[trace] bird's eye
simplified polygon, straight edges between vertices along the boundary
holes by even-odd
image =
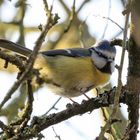
[[[111,58],[108,59],[112,59],[114,62],[114,58],[109,57]]]

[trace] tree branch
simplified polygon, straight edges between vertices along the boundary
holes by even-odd
[[[13,85],[7,93],[5,97],[2,101],[0,105],[0,110],[4,105],[11,97],[13,93],[17,90],[20,85],[26,78],[27,76],[28,78],[28,73],[31,71],[36,58],[39,50],[43,42],[46,35],[50,29],[51,28],[56,24],[59,18],[57,14],[56,13],[53,17],[53,15],[50,10],[48,14],[48,19],[47,24],[46,24],[44,29],[40,35],[37,41],[36,40],[36,44],[33,51],[28,60],[26,64],[26,68],[24,72],[23,72],[19,78]]]
[[[99,96],[99,97],[94,98],[90,99],[87,101],[83,100],[81,104],[73,103],[75,104],[67,104],[67,109],[64,110],[55,114],[56,113],[43,117],[34,117],[32,121],[31,122],[30,126],[26,127],[23,131],[15,136],[14,136],[9,140],[18,140],[19,138],[22,139],[26,139],[36,137],[36,135],[42,131],[43,130],[55,124],[59,123],[72,117],[76,115],[80,115],[85,113],[88,112],[92,112],[92,111],[101,107],[106,107],[114,103],[114,98],[116,90],[116,88],[114,88],[109,91],[107,91]],[[122,91],[122,95],[120,98],[120,103],[126,103],[127,105],[126,98],[127,94],[124,88]]]

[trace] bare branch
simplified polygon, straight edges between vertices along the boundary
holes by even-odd
[[[10,89],[3,100],[0,105],[0,110],[6,102],[10,99],[12,95],[17,89],[20,85],[26,78],[29,72],[31,71],[36,58],[39,50],[43,42],[46,35],[50,29],[51,28],[56,24],[59,18],[57,14],[55,14],[54,18],[52,14],[51,15],[51,10],[49,14],[48,12],[48,20],[47,24],[46,24],[44,29],[40,35],[37,41],[33,51],[29,58],[27,62],[25,71],[23,72],[18,81],[16,81],[12,87]]]
[[[108,25],[108,21],[107,19],[106,23],[103,33],[101,39],[105,39],[104,38]],[[107,18],[109,19],[111,8],[111,0],[109,0],[108,15]]]
[[[64,31],[64,32],[68,32],[69,28],[70,29],[72,22],[74,18],[75,12],[75,1],[77,0],[73,0],[72,12],[71,10],[70,15],[69,22],[65,30]]]
[[[19,27],[19,29],[20,35],[18,40],[18,44],[19,43],[23,45],[25,45],[25,41],[24,38],[25,40],[24,33],[24,20],[26,9],[27,3],[26,5],[26,0],[22,1],[20,1],[20,9],[19,10],[21,10],[21,17],[19,21],[18,20],[19,25],[18,23]],[[20,11],[18,11],[18,12],[19,12]]]
[[[104,17],[97,15],[92,15],[95,17],[99,17],[109,20],[113,23],[117,25],[121,30],[124,30],[119,24],[110,18],[108,17],[106,17],[102,16]]]
[[[52,109],[55,109],[56,111],[56,107],[55,107],[57,103],[61,100],[62,97],[59,97],[49,110],[43,115],[42,116],[42,117],[47,115]]]
[[[25,130],[21,133],[17,134],[17,135],[12,137],[10,140],[18,140],[18,138],[23,139],[32,138],[36,136],[36,134],[37,134],[43,130],[55,124],[59,123],[72,117],[76,115],[80,115],[86,113],[86,112],[90,112],[101,107],[106,107],[114,103],[114,98],[116,90],[116,88],[113,88],[113,89],[107,92],[107,91],[99,96],[100,97],[93,98],[87,101],[84,100],[81,104],[73,103],[75,104],[69,104],[67,105],[67,109],[64,110],[55,114],[56,113],[43,117],[34,117],[32,121],[31,120],[31,125],[25,128]],[[120,102],[127,103],[126,100],[127,94],[125,93],[125,89],[123,89],[122,92],[120,99]]]
[[[58,140],[61,140],[61,138],[56,132],[53,126],[52,128],[56,138],[58,138]]]
[[[109,129],[110,129],[110,127],[112,123],[113,120],[116,119],[116,115],[119,105],[119,99],[121,92],[122,86],[122,82],[121,80],[122,76],[122,72],[124,61],[125,52],[126,46],[127,36],[127,32],[129,20],[129,14],[131,13],[127,13],[126,15],[125,26],[124,30],[123,43],[123,47],[122,52],[120,65],[118,71],[118,87],[117,87],[115,96],[113,109],[112,114],[111,114],[109,119],[103,128],[102,128],[100,133],[99,136],[98,140],[103,140],[105,132]]]
[[[33,97],[33,93],[31,84],[31,80],[27,80],[27,89],[28,99],[27,104],[26,104],[24,109],[22,110],[24,111],[20,119],[15,122],[13,122],[9,125],[13,126],[16,125],[22,125],[20,126],[18,131],[22,131],[22,130],[27,124],[27,123],[30,119],[31,114],[33,109],[33,102],[34,98]]]

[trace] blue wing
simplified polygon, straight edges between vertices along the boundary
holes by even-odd
[[[67,50],[63,49],[57,50],[53,50],[41,52],[43,55],[48,56],[54,56],[61,55],[71,57],[84,57],[91,56],[91,51],[90,53],[89,49],[83,48],[77,48],[73,49],[65,49]]]

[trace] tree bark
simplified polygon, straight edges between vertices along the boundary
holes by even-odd
[[[139,123],[138,121],[139,119],[139,102],[140,84],[140,8],[139,10],[140,5],[140,1],[139,0],[135,0],[132,2],[131,13],[131,29],[130,40],[130,44],[128,48],[129,56],[129,64],[128,71],[127,86],[130,94],[128,96],[128,114],[129,122],[127,131],[128,137],[129,140],[137,140],[138,127]]]

